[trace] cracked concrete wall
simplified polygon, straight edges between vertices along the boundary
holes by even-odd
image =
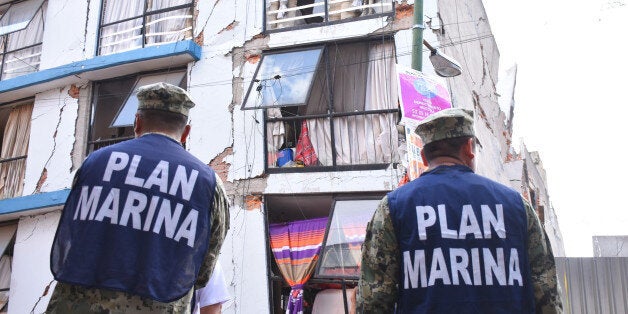
[[[100,10],[100,1],[96,0],[66,0],[64,1],[48,1],[45,22],[40,69],[46,69],[64,65],[74,61],[78,61],[95,56],[96,35],[98,19]]]
[[[29,148],[25,177],[24,196],[40,192],[53,191],[70,187],[72,180],[74,167],[72,161],[72,157],[75,139],[75,127],[78,115],[78,99],[69,96],[70,86],[37,94],[35,98],[35,103],[31,120],[31,128],[33,132],[30,137]]]
[[[468,1],[438,0],[439,14],[442,20],[442,29],[432,32],[437,35],[438,41],[444,53],[452,57],[460,63],[463,69],[462,75],[447,79],[449,86],[454,106],[475,110],[475,124],[476,132],[481,144],[476,155],[477,172],[488,177],[508,185],[510,180],[505,174],[504,163],[508,150],[508,144],[509,134],[505,133],[505,115],[500,109],[497,98],[496,89],[497,75],[499,63],[499,53],[497,45],[493,37],[484,8],[480,0]]]
[[[293,173],[271,174],[268,178],[268,185],[264,192],[267,194],[281,194],[285,193],[299,195],[310,193],[326,193],[349,192],[374,191],[388,191],[394,189],[401,179],[403,174],[392,166],[385,170],[365,171],[337,172],[299,173]]]
[[[342,172],[275,174],[264,176],[263,123],[262,110],[239,110],[263,49],[283,47],[393,32],[397,49],[398,63],[409,66],[411,62],[411,37],[412,16],[404,15],[393,21],[385,17],[300,30],[261,35],[264,1],[243,1],[211,0],[196,2],[194,34],[202,49],[201,60],[188,65],[188,90],[197,103],[190,115],[192,129],[187,148],[205,163],[212,161],[225,164],[226,187],[234,205],[231,209],[231,228],[221,252],[220,260],[234,301],[222,307],[225,313],[268,312],[267,246],[265,239],[264,207],[246,210],[244,202],[248,195],[269,193],[286,194],[369,191],[387,191],[396,187],[401,175],[399,169]],[[79,90],[79,100],[68,95],[69,87],[45,92],[36,96],[32,127],[38,136],[31,136],[25,191],[49,191],[70,187],[72,174],[83,155],[77,151],[84,148],[89,88]],[[443,80],[450,88],[455,105],[460,107],[481,109],[486,113],[478,121],[479,136],[484,147],[479,155],[479,172],[499,180],[502,148],[504,141],[498,139],[497,116],[490,106],[498,106],[494,90],[499,52],[491,37],[469,47],[447,46],[444,51],[463,63],[463,75],[458,78]],[[94,56],[100,1],[92,0],[85,2],[73,0],[49,4],[41,68],[53,67]],[[37,235],[22,243],[15,259],[25,260],[32,256],[27,250],[39,248],[46,256],[38,260],[44,264],[33,265],[43,274],[33,278],[32,269],[21,268],[13,270],[17,281],[16,299],[11,298],[17,313],[30,311],[49,281],[48,254],[59,212],[21,219],[19,233],[34,229]],[[423,3],[426,17],[434,19],[441,13],[445,27],[434,24],[434,29],[424,31],[424,38],[430,42],[442,44],[469,31],[490,32],[480,0],[467,4],[459,2],[430,0]],[[428,51],[423,51],[423,71],[433,74]],[[36,312],[48,303],[45,296],[40,302]],[[477,23],[455,23],[475,19]],[[455,5],[462,6],[456,16]],[[69,34],[57,39],[59,33]],[[42,227],[44,222],[52,227]]]
[[[260,210],[244,210],[243,198],[239,198],[230,210],[231,220],[231,227],[221,250],[220,261],[230,293],[233,297],[233,301],[223,305],[222,313],[269,313],[269,301],[267,275],[267,265],[265,232],[264,213]]]
[[[62,211],[59,210],[42,215],[23,217],[19,220],[14,249],[14,258],[12,264],[11,282],[9,302],[9,313],[44,313],[52,291],[52,284],[44,296],[44,292],[54,279],[49,269],[50,252],[54,234]]]

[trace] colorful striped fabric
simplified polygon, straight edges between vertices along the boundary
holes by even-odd
[[[302,313],[302,287],[311,276],[314,270],[322,244],[324,238],[328,217],[299,221],[295,221],[287,223],[273,224],[269,225],[270,237],[270,243],[272,251],[278,266],[286,282],[293,288],[290,297],[290,304],[288,313]]]

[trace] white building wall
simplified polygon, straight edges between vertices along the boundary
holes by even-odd
[[[20,218],[16,235],[14,250],[14,257],[12,266],[9,309],[9,313],[44,313],[54,286],[52,274],[50,272],[50,252],[53,238],[60,216],[60,210],[36,216],[29,216]]]
[[[220,260],[227,284],[233,300],[223,306],[223,313],[269,313],[269,303],[266,250],[267,244],[264,236],[265,232],[264,214],[261,209],[247,210],[240,206],[234,206],[230,208],[231,224],[229,232],[221,250]]]
[[[90,57],[93,56],[94,37],[89,41],[86,40],[87,31],[86,26],[88,19],[88,10],[91,9],[89,19],[98,18],[98,15],[94,16],[99,10],[99,1],[92,0],[88,1],[74,0],[68,0],[66,1],[48,1],[43,38],[41,62],[40,69],[47,69],[67,64],[76,61],[84,60],[86,56]]]
[[[234,300],[223,308],[226,313],[264,313],[269,312],[266,232],[263,208],[246,210],[243,199],[248,193],[246,179],[262,177],[266,182],[257,192],[271,194],[330,193],[368,191],[386,191],[394,189],[401,178],[400,170],[391,168],[374,171],[272,174],[264,179],[263,118],[260,110],[240,110],[241,102],[258,63],[247,59],[247,53],[258,53],[265,49],[358,37],[385,31],[391,25],[385,17],[294,31],[272,33],[261,39],[252,39],[262,31],[263,1],[235,1],[211,0],[197,2],[197,13],[194,37],[202,37],[201,60],[188,64],[188,89],[197,103],[190,116],[192,131],[187,146],[191,153],[207,163],[230,147],[234,152],[223,160],[230,165],[226,183],[232,186],[231,228],[221,252],[221,263]],[[87,128],[75,130],[76,120],[87,118],[78,116],[79,106],[87,106],[92,102],[86,98],[80,101],[68,95],[69,86],[36,95],[25,181],[25,195],[39,191],[53,191],[69,187],[75,170],[71,157],[83,153],[74,151],[76,138],[82,138]],[[60,212],[21,218],[18,229],[11,293],[11,313],[29,313],[52,278],[49,269],[49,252]],[[42,59],[42,69],[59,66],[94,56],[101,1],[49,1]],[[477,56],[478,46],[462,48],[454,46],[444,50],[460,61],[465,60],[462,77],[444,80],[451,90],[454,106],[473,109],[472,91],[477,90],[482,101],[490,100],[483,107],[498,106],[491,81],[497,66],[498,50],[491,39],[482,49],[487,55]],[[483,147],[478,157],[478,172],[507,184],[502,163],[502,143],[497,138],[500,131],[491,128],[499,125],[499,116],[491,113],[488,124],[481,118],[476,119],[476,126]],[[411,64],[412,30],[399,30],[395,35],[398,63],[407,66]],[[451,1],[424,1],[424,15],[435,18],[439,12],[447,19],[446,11]],[[425,40],[438,45],[437,30],[426,29],[424,35]],[[473,23],[459,23],[461,36],[477,30]],[[422,64],[425,73],[434,73],[425,50]],[[48,301],[50,291],[38,304],[35,312],[42,312]],[[460,12],[478,11],[478,7],[471,7]],[[457,19],[468,22],[468,17],[461,14]],[[489,78],[482,76],[486,66]],[[451,16],[445,23],[457,20]]]
[[[73,98],[68,94],[69,88],[65,87],[59,90],[55,89],[36,95],[34,108],[31,120],[31,132],[25,178],[24,195],[34,194],[40,192],[54,191],[70,187],[72,180],[72,173],[73,169],[71,157],[73,153],[75,128],[78,110],[78,99]]]

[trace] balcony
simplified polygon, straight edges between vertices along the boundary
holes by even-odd
[[[265,31],[269,32],[319,26],[329,24],[376,17],[390,15],[394,13],[394,2],[391,0],[265,0]]]

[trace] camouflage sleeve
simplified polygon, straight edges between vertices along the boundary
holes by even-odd
[[[211,218],[211,230],[209,248],[202,265],[195,285],[195,289],[199,289],[205,286],[208,282],[217,260],[220,250],[230,226],[229,208],[227,196],[220,178],[216,174],[216,189],[214,194],[213,207]]]
[[[399,276],[400,255],[396,237],[394,232],[391,217],[390,219],[387,197],[384,197],[377,208],[371,221],[368,225],[365,240],[362,246],[362,252],[361,273],[358,285],[357,300],[356,308],[358,313],[393,313],[398,291],[397,283]]]
[[[526,211],[528,227],[528,244],[527,251],[530,264],[532,281],[534,289],[536,313],[562,313],[562,306],[557,279],[555,262],[550,243],[537,215],[531,205],[525,199],[523,200]]]

